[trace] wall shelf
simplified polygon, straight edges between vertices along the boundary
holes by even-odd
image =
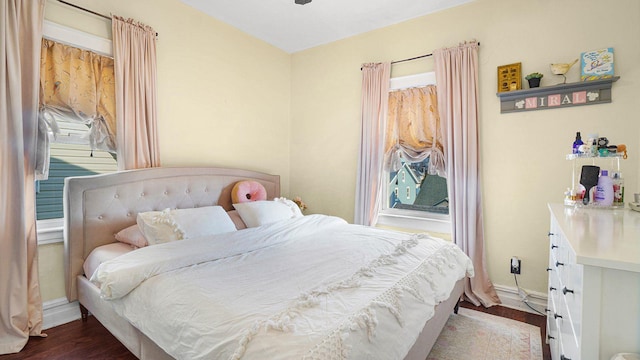
[[[613,82],[617,81],[621,77],[615,76],[611,78],[556,85],[552,86],[534,88],[497,93],[497,95],[500,99],[500,113],[506,113],[540,110],[607,103],[612,102],[611,90]]]

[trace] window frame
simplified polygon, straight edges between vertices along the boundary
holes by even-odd
[[[415,230],[419,230],[450,234],[451,232],[451,219],[449,214],[440,214],[406,209],[386,208],[389,196],[388,184],[385,177],[385,185],[382,190],[380,206],[378,213],[377,225]],[[432,85],[436,84],[435,72],[429,72],[406,76],[397,77],[390,79],[390,91],[413,87]]]
[[[101,37],[68,27],[46,20],[44,20],[43,29],[43,38],[55,41],[86,50],[92,51],[104,56],[113,57],[113,48],[112,41]],[[38,234],[38,245],[57,243],[63,241],[62,234],[64,227],[64,218],[56,218],[52,219],[44,219],[36,221]]]

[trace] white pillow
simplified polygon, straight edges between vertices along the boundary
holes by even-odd
[[[209,235],[236,231],[235,225],[224,209],[220,206],[211,206],[206,207],[183,209],[166,209],[162,211],[155,211],[139,213],[137,217],[137,223],[145,237],[150,245],[185,239]]]
[[[232,204],[237,211],[247,227],[255,227],[274,222],[297,217],[303,216],[298,207],[298,212],[289,205],[282,201],[276,200],[278,201],[258,201]],[[295,206],[297,209],[297,205],[292,202]]]
[[[274,198],[274,201],[277,201],[282,203],[286,205],[291,209],[294,214],[294,217],[300,217],[304,216],[301,209],[300,208],[294,201],[282,197],[278,198]]]

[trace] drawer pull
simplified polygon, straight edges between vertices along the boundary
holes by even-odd
[[[554,291],[558,289],[556,288],[551,286],[550,288],[549,286],[549,290],[551,291]]]
[[[566,287],[564,287],[562,291],[564,295],[565,294],[566,295],[568,293],[574,293],[574,291],[569,289]]]
[[[563,360],[571,360],[571,359],[566,357],[563,355],[561,355],[560,359]]]
[[[546,271],[548,272],[554,270],[551,268],[547,268]]]
[[[551,309],[547,308],[545,308],[545,312],[551,312]]]
[[[564,266],[565,264],[558,261],[556,263],[556,267],[560,266]]]
[[[552,340],[556,338],[550,335],[547,335],[547,339],[550,340]]]
[[[563,316],[559,315],[556,313],[554,313],[554,317],[555,319],[560,318],[561,318],[562,320]]]
[[[556,235],[554,233],[550,232],[548,232],[548,236]]]
[[[551,247],[552,250],[559,247],[557,246],[559,245],[552,244]]]

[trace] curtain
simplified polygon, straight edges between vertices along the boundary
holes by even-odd
[[[476,305],[490,306],[501,303],[487,273],[484,249],[484,239],[478,135],[478,43],[465,43],[457,47],[437,50],[433,53],[435,61],[438,103],[442,124],[449,198],[449,205],[452,223],[452,239],[472,259],[475,269],[475,277],[467,281],[465,289],[465,297]]]
[[[386,123],[391,63],[369,63],[362,66],[361,123],[361,131],[355,202],[355,210],[354,223],[370,226],[376,224],[381,198],[382,188],[386,183],[383,177],[384,143],[384,134]]]
[[[116,96],[117,148],[118,166],[120,170],[160,166],[157,131],[156,59],[155,31],[150,27],[130,19],[126,20],[117,16],[112,16],[112,26],[115,68]]]
[[[40,70],[40,84],[39,111],[41,135],[41,140],[46,144],[40,144],[44,160],[44,170],[42,179],[46,179],[48,167],[49,153],[47,132],[51,132],[55,138],[69,134],[60,134],[57,122],[63,120],[82,123],[88,126],[88,139],[76,139],[84,143],[88,140],[91,149],[98,149],[116,152],[115,135],[116,131],[114,90],[115,84],[113,59],[89,51],[66,45],[49,40],[43,39],[42,44]]]
[[[0,238],[0,354],[19,352],[27,342],[29,336],[42,336],[42,306],[38,278],[35,206],[35,161],[38,120],[37,116],[40,44],[44,14],[44,0],[0,0],[0,185],[0,222],[2,228]]]
[[[419,162],[430,156],[429,173],[444,176],[445,170],[440,119],[437,106],[436,86],[430,85],[425,87],[411,88],[393,91],[389,93],[388,115],[386,129],[385,152],[385,170],[398,171],[402,166],[401,157],[411,162]]]

